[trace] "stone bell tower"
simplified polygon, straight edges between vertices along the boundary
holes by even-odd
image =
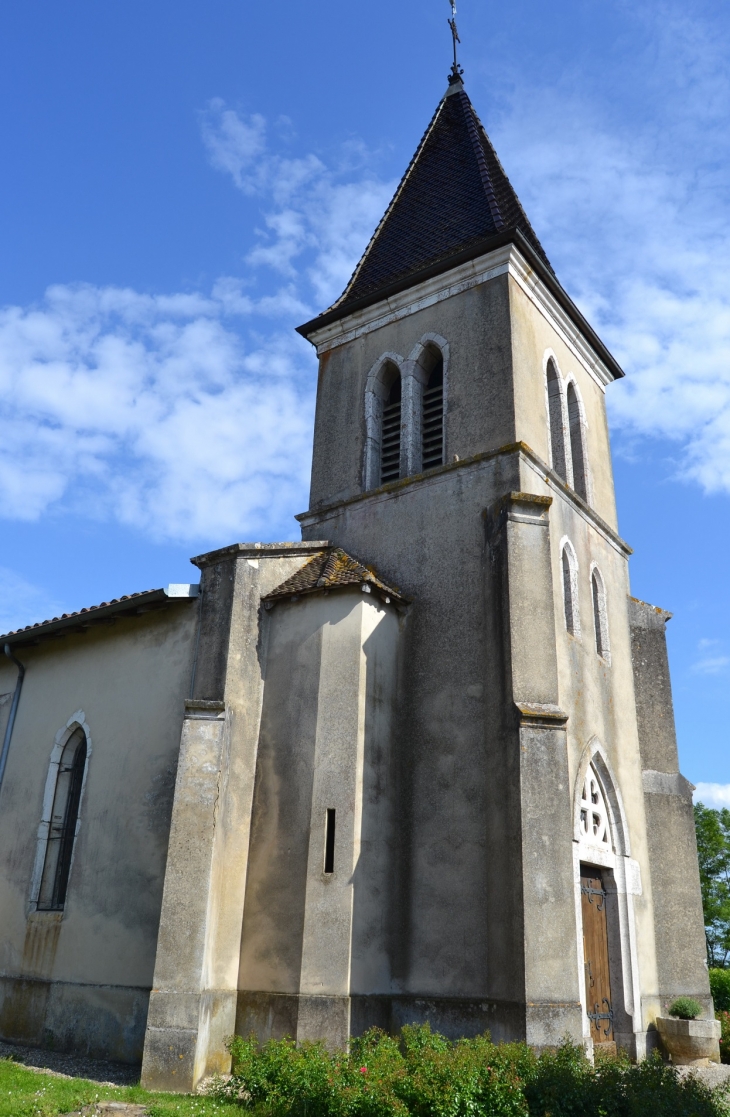
[[[559,283],[460,81],[455,74],[392,201],[341,299],[299,332],[316,346],[320,362],[310,508],[300,519],[304,540],[325,539],[375,566],[410,602],[399,633],[392,771],[383,784],[393,803],[392,865],[379,912],[388,940],[388,972],[377,986],[350,987],[354,1021],[394,1027],[418,1018],[454,1036],[489,1028],[493,1037],[549,1045],[568,1035],[587,1044],[615,1042],[639,1057],[656,1038],[652,1020],[679,993],[693,994],[710,1011],[690,786],[679,773],[663,630],[669,615],[630,597],[627,546],[618,533],[604,392],[624,373]]]
[[[232,1033],[325,1040],[336,1048],[374,1024],[392,1032],[421,1020],[454,1037],[490,1031],[494,1039],[553,1046],[567,1035],[587,1046],[614,1042],[640,1058],[657,1039],[653,1021],[679,993],[693,995],[711,1015],[690,787],[678,771],[664,628],[669,615],[629,596],[628,547],[618,534],[604,393],[623,372],[559,283],[456,73],[345,293],[331,309],[299,329],[316,347],[320,361],[310,508],[301,516],[302,544],[236,544],[193,560],[201,570],[199,647],[182,731],[142,1079],[155,1088],[191,1089],[207,1074],[229,1067],[224,1038]]]

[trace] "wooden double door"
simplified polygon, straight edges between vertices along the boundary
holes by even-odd
[[[606,894],[602,870],[592,866],[581,864],[581,899],[587,1012],[591,1025],[591,1037],[595,1043],[612,1043],[614,1039],[613,1026],[613,1014],[610,979]]]

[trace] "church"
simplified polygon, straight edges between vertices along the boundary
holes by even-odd
[[[654,1021],[679,994],[692,995],[712,1016],[690,785],[679,772],[665,635],[669,613],[630,596],[627,545],[618,530],[604,394],[624,372],[561,286],[454,67],[446,93],[345,291],[331,308],[298,329],[317,351],[319,367],[310,500],[298,543],[236,543],[194,558],[191,583],[139,592],[15,631],[0,639],[0,1038],[142,1064],[143,1086],[189,1092],[206,1076],[229,1069],[225,1039],[234,1033],[324,1041],[334,1050],[373,1025],[394,1033],[406,1023],[425,1022],[452,1038],[483,1033],[543,1049],[569,1036],[587,1049],[613,1043],[639,1060],[658,1043]]]

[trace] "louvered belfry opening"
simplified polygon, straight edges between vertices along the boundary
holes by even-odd
[[[80,727],[71,737],[65,747],[60,762],[50,824],[40,891],[37,906],[38,910],[62,910],[65,904],[74,842],[76,831],[87,752],[86,736]]]
[[[425,470],[443,465],[444,453],[443,390],[443,358],[439,355],[434,364],[423,395],[422,414],[422,468]]]
[[[381,440],[381,484],[400,479],[401,438],[401,379],[398,370],[393,369],[388,396],[384,402],[383,409]]]

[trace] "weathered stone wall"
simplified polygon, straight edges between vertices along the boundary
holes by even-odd
[[[52,1045],[129,1062],[140,1061],[153,970],[184,700],[189,685],[197,621],[196,601],[172,602],[167,609],[26,648],[16,652],[27,668],[0,799],[0,1035],[7,1039]],[[29,898],[50,757],[57,732],[81,710],[92,741],[64,913],[29,911]],[[0,691],[12,691],[17,670],[4,657],[0,663]]]
[[[700,1001],[708,1014],[712,1015],[704,940],[704,929],[692,802],[692,786],[679,772],[665,626],[672,615],[631,597],[629,604],[632,652],[647,828],[648,855],[653,888],[656,917],[657,965],[656,987],[646,990],[646,1009],[652,1016],[665,1015],[669,1005],[678,995],[689,995]]]
[[[398,619],[394,610],[364,596],[356,589],[278,605],[268,619],[266,679],[252,821],[252,840],[242,937],[237,1030],[244,1034],[253,1029],[262,1037],[289,1033],[300,1039],[326,1037],[335,1047],[344,1045],[350,1032],[351,995],[390,993],[388,934],[393,853],[391,721],[397,669]],[[336,810],[335,868],[330,875],[323,871],[326,809]]]
[[[216,652],[201,661],[216,665],[196,680],[183,731],[154,979],[145,1044],[143,1083],[154,1088],[191,1090],[201,1078],[230,1065],[224,1040],[232,1031],[256,1027],[262,1038],[285,1033],[342,1045],[350,1032],[352,990],[388,988],[387,957],[391,809],[389,755],[399,622],[395,610],[353,588],[263,607],[260,599],[293,574],[321,547],[315,543],[233,547],[201,557],[203,628]],[[324,823],[327,807],[337,809],[335,872],[323,874]]]
[[[260,598],[300,567],[316,547],[288,545],[235,545],[194,560],[201,569],[201,634],[191,700],[187,703],[176,789],[154,977],[144,1048],[143,1083],[150,1088],[190,1091],[203,1076],[229,1068],[224,1039],[234,1031],[242,914],[247,872],[251,806],[262,693],[264,652],[260,640]]]

